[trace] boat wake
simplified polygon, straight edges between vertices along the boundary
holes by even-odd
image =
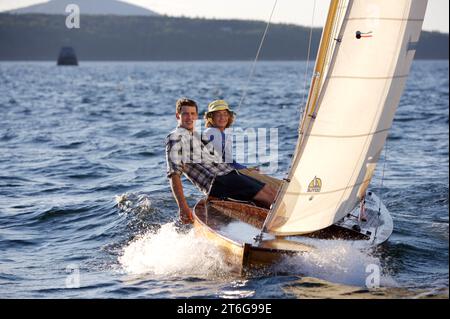
[[[372,250],[363,250],[348,242],[341,240],[312,240],[311,244],[317,249],[293,256],[287,257],[280,263],[274,266],[274,270],[281,272],[287,272],[293,274],[297,273],[303,276],[312,277],[335,283],[370,288],[387,287],[394,287],[398,286],[397,284],[389,274],[389,270],[382,267],[382,260],[374,255]]]

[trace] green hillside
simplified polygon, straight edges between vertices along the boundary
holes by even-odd
[[[150,17],[136,16],[82,16],[80,29],[68,29],[65,25],[66,16],[32,14],[20,15],[0,14],[0,60],[55,60],[61,46],[74,46],[80,60],[135,60],[139,61],[154,60],[249,60],[254,58],[260,39],[265,28],[265,22],[231,20],[217,20],[178,18],[159,16]],[[272,24],[261,55],[262,60],[306,60],[309,35],[309,28],[283,24]],[[417,59],[448,59],[448,34],[424,32],[416,55]],[[316,52],[322,29],[314,29],[312,55]]]

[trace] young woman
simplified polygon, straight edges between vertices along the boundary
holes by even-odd
[[[236,115],[230,108],[227,102],[223,100],[217,100],[212,102],[208,106],[208,110],[205,114],[205,126],[207,127],[203,134],[203,139],[208,142],[212,143],[215,151],[222,155],[222,159],[226,162],[231,164],[240,173],[256,179],[277,189],[281,186],[282,181],[272,177],[259,173],[257,168],[248,168],[245,166],[236,162],[233,158],[233,136],[230,134],[226,134],[226,129],[230,127],[234,122]]]

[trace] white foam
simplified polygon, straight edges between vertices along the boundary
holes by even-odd
[[[347,242],[336,240],[328,240],[326,241],[315,241],[311,243],[316,248],[309,252],[286,258],[276,269],[284,271],[297,272],[305,276],[317,278],[336,283],[365,287],[374,281],[369,281],[379,273],[379,286],[396,286],[395,282],[382,268],[380,259],[376,257],[368,250],[362,250]]]
[[[123,254],[119,257],[119,261],[125,271],[131,274],[142,274],[151,273],[156,275],[175,276],[197,276],[204,277],[219,276],[230,272],[230,266],[224,262],[224,258],[220,250],[205,239],[195,236],[193,229],[186,234],[178,232],[173,222],[164,225],[155,233],[150,232],[140,237],[127,245],[123,250]]]
[[[115,196],[115,200],[117,205],[119,209],[125,212],[129,213],[133,212],[138,213],[143,212],[147,213],[151,211],[152,207],[152,203],[149,195],[143,194],[126,193],[124,194]]]
[[[220,250],[205,238],[196,236],[193,229],[187,233],[180,233],[173,222],[161,226],[157,233],[149,232],[133,241],[123,248],[123,252],[119,259],[121,266],[127,273],[132,275],[151,274],[166,276],[194,276],[204,278],[219,277],[223,278],[232,274],[232,267],[224,262],[224,256]],[[370,275],[374,275],[374,267],[378,267],[380,276],[379,281],[381,287],[394,287],[398,285],[382,268],[380,260],[369,250],[363,250],[345,241],[331,240],[313,240],[308,243],[316,247],[312,251],[287,258],[273,267],[274,270],[316,278],[336,283],[363,287],[367,287],[367,280]]]

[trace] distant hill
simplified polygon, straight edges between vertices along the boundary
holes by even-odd
[[[147,61],[154,60],[161,61],[184,60],[253,60],[266,25],[264,22],[235,20],[217,20],[177,18],[162,16],[81,16],[80,29],[67,29],[65,25],[66,15],[56,15],[27,14],[21,15],[0,13],[0,60],[56,60],[61,46],[71,46],[75,48],[80,62],[88,60]],[[270,29],[260,57],[261,60],[305,60],[307,55],[309,28],[285,24],[273,24]],[[416,59],[449,59],[449,34],[430,32],[423,32],[416,55]],[[313,30],[312,60],[319,44],[322,29],[317,28]]]
[[[127,3],[115,0],[52,0],[48,2],[8,11],[9,13],[18,14],[55,14],[62,15],[66,14],[65,9],[69,4],[76,4],[79,6],[81,15],[85,14],[94,15],[127,15],[150,16],[157,15],[157,13],[142,7]]]

